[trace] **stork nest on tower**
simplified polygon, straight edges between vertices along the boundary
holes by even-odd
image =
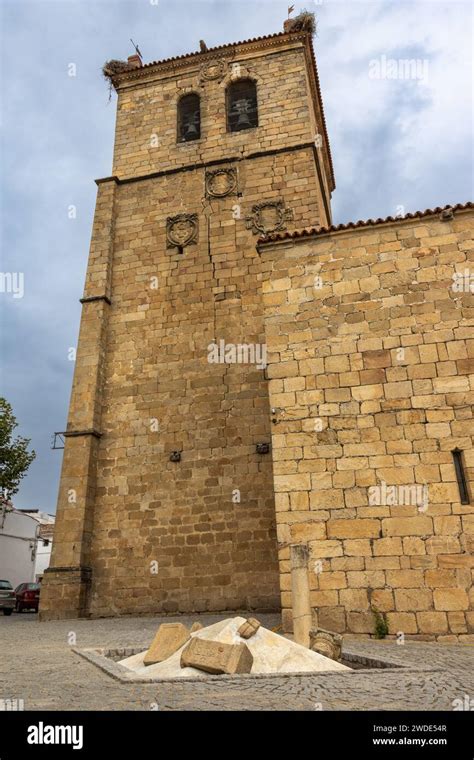
[[[317,33],[317,23],[315,18],[315,14],[306,10],[302,10],[295,18],[289,20],[287,27],[287,32],[294,32],[303,31],[308,32],[314,35]]]
[[[119,74],[134,68],[134,65],[126,61],[112,59],[112,60],[106,62],[101,70],[103,74],[106,79],[110,79]]]
[[[117,75],[131,70],[135,68],[135,66],[127,61],[112,59],[113,60],[106,61],[102,68],[102,74],[109,84],[109,99],[110,101],[113,85],[113,78]]]

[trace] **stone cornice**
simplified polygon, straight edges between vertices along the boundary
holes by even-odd
[[[82,304],[91,302],[104,301],[109,305],[111,305],[111,301],[109,297],[106,295],[97,295],[93,296],[85,296],[79,299],[80,303]]]
[[[264,250],[268,248],[289,246],[310,241],[311,239],[318,240],[323,237],[332,237],[350,233],[359,234],[367,234],[375,227],[401,225],[420,220],[436,217],[442,222],[441,216],[444,211],[451,210],[455,219],[460,214],[472,212],[474,208],[474,202],[468,202],[464,204],[447,205],[442,207],[409,213],[400,218],[394,217],[381,218],[335,225],[328,227],[314,227],[291,231],[286,231],[259,238],[257,242],[257,250]]]
[[[260,50],[264,51],[269,48],[284,47],[291,43],[304,41],[309,35],[305,32],[296,32],[292,33],[279,33],[246,41],[226,44],[212,48],[205,52],[198,51],[171,58],[149,63],[137,68],[134,68],[116,75],[112,79],[114,86],[118,91],[122,83],[138,80],[157,72],[162,73],[178,71],[185,68],[192,68],[199,66],[216,58],[234,58],[238,49],[239,54],[253,53]]]
[[[256,151],[243,155],[236,155],[205,162],[195,162],[191,164],[175,167],[145,174],[121,178],[117,177],[111,177],[100,179],[96,179],[94,183],[99,184],[113,180],[119,185],[143,181],[188,171],[192,171],[202,169],[228,164],[238,163],[244,160],[249,160],[266,156],[302,150],[314,149],[314,143],[310,142],[306,142],[267,150]]]

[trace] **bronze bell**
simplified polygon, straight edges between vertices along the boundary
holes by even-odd
[[[190,139],[196,137],[198,133],[195,124],[191,122],[188,122],[185,126],[185,138]]]
[[[171,462],[177,462],[181,461],[181,452],[179,451],[172,451],[169,458]]]
[[[245,128],[243,127],[247,127],[250,125],[250,121],[247,113],[245,112],[240,112],[238,117],[237,124],[240,127]]]
[[[235,110],[238,114],[237,127],[242,128],[246,128],[250,125],[249,112],[249,108],[250,102],[247,98],[243,98],[236,101],[234,105]]]
[[[188,113],[184,122],[184,131],[183,135],[185,140],[194,139],[199,136],[198,130],[196,126],[198,122],[198,112],[192,112]]]

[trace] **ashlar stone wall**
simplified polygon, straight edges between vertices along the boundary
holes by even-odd
[[[329,223],[327,157],[315,143],[315,128],[324,131],[311,88],[309,35],[286,35],[224,49],[219,56],[198,55],[133,71],[117,79],[118,103],[113,176],[100,180],[85,292],[60,489],[52,563],[42,588],[41,613],[42,618],[250,608],[275,609],[279,607],[278,566],[271,453],[257,452],[257,443],[271,443],[271,421],[267,379],[261,353],[265,345],[260,258],[255,244],[262,231]],[[226,132],[225,93],[229,82],[250,76],[257,85],[258,127],[233,133]],[[201,138],[188,144],[177,142],[177,107],[180,96],[196,91],[201,97]],[[210,361],[209,345],[246,346],[242,359]]]
[[[443,221],[434,216],[261,244],[266,335],[269,353],[270,400],[273,414],[272,437],[281,592],[286,628],[291,627],[290,543],[309,543],[311,598],[319,626],[342,632],[373,634],[376,609],[384,617],[391,633],[473,642],[474,454],[473,448],[474,354],[473,211],[457,211],[453,220]],[[452,450],[460,449],[471,503],[461,503]]]

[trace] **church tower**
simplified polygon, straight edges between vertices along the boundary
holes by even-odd
[[[288,31],[144,65],[136,55],[110,75],[118,97],[113,171],[110,177],[100,179],[82,308],[80,332],[61,477],[52,563],[44,578],[41,599],[41,619],[147,613],[279,608],[280,598],[271,441],[272,417],[268,393],[261,285],[263,271],[256,240],[274,232],[331,224],[330,200],[334,179],[311,37],[307,31]],[[285,382],[280,393],[298,390]]]

